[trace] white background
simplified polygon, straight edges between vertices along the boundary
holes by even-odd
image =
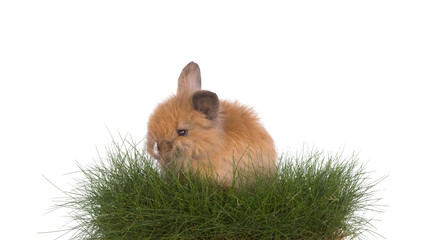
[[[344,148],[346,152],[357,151],[375,178],[389,176],[379,187],[385,212],[375,216],[382,221],[374,223],[378,232],[388,239],[429,239],[432,213],[430,195],[431,176],[432,124],[432,9],[430,1],[274,1],[218,1],[211,3],[200,1],[158,1],[152,4],[140,1],[11,1],[0,1],[0,98],[1,222],[1,239],[53,239],[59,234],[36,234],[59,229],[67,220],[61,211],[45,214],[53,204],[53,199],[63,195],[44,179],[43,175],[67,191],[74,182],[67,173],[77,171],[76,161],[85,165],[97,158],[96,146],[102,152],[111,139],[109,132],[129,134],[138,141],[145,136],[147,119],[157,103],[176,91],[176,80],[183,66],[192,60],[200,64],[204,88],[216,92],[221,99],[236,99],[255,108],[275,141],[280,152],[299,149],[305,144],[330,152]]]

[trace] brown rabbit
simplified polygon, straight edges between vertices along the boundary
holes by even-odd
[[[224,186],[228,186],[232,184],[235,171],[245,172],[258,170],[271,174],[275,172],[276,166],[276,152],[272,138],[261,124],[254,110],[236,102],[220,101],[215,93],[209,91],[201,90],[201,76],[199,66],[193,61],[184,67],[179,77],[177,93],[158,105],[148,121],[147,150],[152,157],[156,158],[163,170],[167,168],[177,171],[186,167],[194,171],[198,170],[201,175],[209,174],[216,179],[217,183]]]

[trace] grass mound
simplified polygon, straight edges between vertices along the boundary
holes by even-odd
[[[373,189],[379,181],[370,181],[364,166],[359,164],[355,155],[344,158],[339,154],[335,156],[326,156],[321,152],[315,151],[282,157],[275,177],[258,176],[254,178],[266,177],[265,181],[258,180],[251,188],[241,184],[231,188],[224,188],[216,186],[207,179],[199,179],[187,174],[180,181],[173,172],[162,176],[160,170],[152,159],[144,151],[135,144],[124,141],[108,149],[106,158],[89,167],[80,167],[83,174],[74,189],[66,193],[66,199],[56,207],[68,208],[71,219],[78,224],[70,229],[73,234],[72,239],[251,239],[350,239],[360,237],[365,233],[370,233],[372,225],[364,213],[377,207]]]

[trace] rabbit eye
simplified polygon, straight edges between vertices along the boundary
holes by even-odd
[[[188,130],[184,129],[181,129],[177,130],[178,137],[179,136],[187,136],[188,134]]]

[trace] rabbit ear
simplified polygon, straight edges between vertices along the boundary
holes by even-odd
[[[201,89],[201,77],[199,65],[193,62],[191,62],[185,66],[182,71],[180,75],[178,80],[178,84],[177,95],[184,94],[192,95],[196,90],[197,91]]]
[[[215,119],[219,112],[219,105],[220,107],[218,96],[214,93],[209,91],[202,90],[198,91],[197,91],[193,94],[192,99],[194,109],[206,115],[208,119]]]

